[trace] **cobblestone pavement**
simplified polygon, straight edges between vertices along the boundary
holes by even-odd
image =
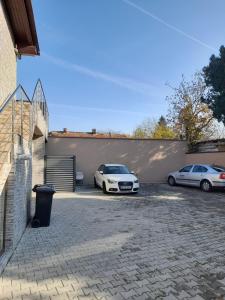
[[[122,299],[192,299],[196,300],[207,299],[222,299],[225,292],[225,193],[215,193],[207,194],[195,189],[179,187],[170,188],[165,185],[153,185],[143,189],[139,195],[127,196],[104,195],[98,190],[88,189],[72,194],[56,194],[53,206],[51,226],[47,228],[27,229],[17,249],[6,268],[0,280],[0,299],[61,299],[109,299],[113,300]]]

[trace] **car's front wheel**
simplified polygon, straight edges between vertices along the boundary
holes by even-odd
[[[202,181],[200,186],[202,191],[207,192],[211,192],[212,191],[212,187],[211,183],[207,180],[204,180]]]
[[[175,178],[173,176],[169,176],[168,179],[168,184],[171,186],[175,186],[176,184]]]
[[[107,194],[107,191],[105,182],[103,182],[103,186],[102,190],[103,188],[103,193],[106,194]]]

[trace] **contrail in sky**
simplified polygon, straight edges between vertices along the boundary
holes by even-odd
[[[149,96],[157,96],[162,95],[162,85],[161,87],[157,87],[153,85],[149,84],[145,82],[135,80],[131,78],[117,76],[102,72],[91,68],[73,63],[57,57],[42,52],[42,56],[50,62],[56,65],[69,70],[91,77],[95,79],[104,81],[112,83],[116,85],[127,89],[135,92]]]
[[[153,14],[149,11],[140,6],[129,0],[120,0],[122,1],[128,5],[134,8],[144,14],[150,17],[156,21],[162,24],[168,28],[191,40],[204,47],[214,51],[217,51],[217,49],[195,37],[187,33],[175,26],[165,21],[157,16]]]
[[[65,109],[68,111],[78,110],[83,111],[89,111],[99,113],[97,112],[104,113],[114,113],[119,114],[117,113],[125,114],[138,115],[147,117],[150,114],[147,112],[133,111],[129,110],[113,109],[102,107],[89,107],[76,105],[64,104],[59,104],[48,102],[48,105],[51,107],[61,109]]]

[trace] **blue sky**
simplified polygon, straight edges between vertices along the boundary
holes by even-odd
[[[54,0],[32,0],[41,52],[41,57],[24,57],[18,63],[18,81],[31,94],[37,78],[41,78],[49,106],[50,116],[50,130],[60,130],[64,127],[77,131],[87,131],[93,128],[100,130],[112,130],[129,133],[146,117],[156,118],[167,113],[166,95],[172,94],[166,83],[175,86],[179,83],[182,73],[189,79],[193,73],[207,64],[212,53],[218,54],[218,50],[221,44],[225,44],[225,0],[169,0],[68,0],[64,1]]]

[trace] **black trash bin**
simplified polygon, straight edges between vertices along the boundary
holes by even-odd
[[[51,211],[53,194],[55,193],[55,189],[54,186],[50,185],[35,185],[32,192],[36,192],[36,201],[35,214],[32,221],[32,227],[36,228],[37,227],[45,227],[49,226],[50,223]]]

